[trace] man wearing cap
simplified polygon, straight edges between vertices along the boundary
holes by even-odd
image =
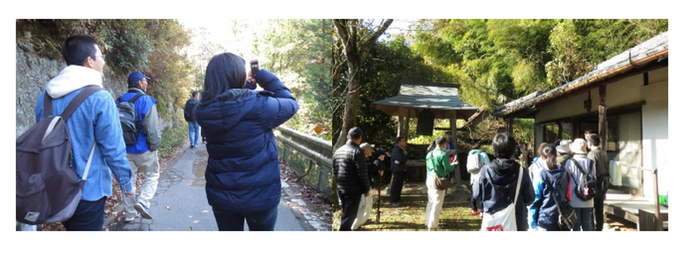
[[[359,145],[362,141],[362,130],[358,127],[354,127],[349,130],[346,144],[337,149],[333,156],[333,173],[337,180],[337,184],[338,196],[343,212],[341,219],[340,231],[350,231],[357,214],[361,198],[364,194],[366,198],[370,193],[370,185],[367,171],[365,155]]]
[[[156,107],[156,99],[146,94],[149,77],[138,71],[134,71],[128,77],[128,91],[115,101],[118,105],[120,101],[128,101],[136,96],[140,96],[134,103],[135,108],[141,125],[136,143],[126,146],[127,155],[133,175],[132,182],[134,185],[138,171],[142,172],[146,178],[142,185],[138,199],[134,196],[124,199],[126,215],[125,221],[129,222],[134,220],[136,216],[140,214],[143,218],[152,219],[152,216],[149,210],[150,204],[149,200],[153,198],[157,188],[160,168],[158,160],[158,150],[161,138],[158,122],[158,115]]]

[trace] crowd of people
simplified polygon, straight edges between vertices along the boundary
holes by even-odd
[[[558,140],[554,143],[541,143],[537,148],[536,157],[530,157],[526,143],[517,143],[512,135],[504,132],[496,134],[491,143],[493,155],[487,154],[478,142],[472,145],[467,157],[466,168],[470,174],[471,193],[470,208],[472,215],[491,216],[513,205],[513,229],[520,231],[582,231],[603,230],[603,207],[609,179],[607,154],[601,149],[599,136],[587,129],[583,137],[572,140]],[[347,143],[335,152],[333,159],[333,173],[338,179],[338,196],[343,210],[340,231],[350,231],[362,196],[369,196],[370,185],[368,169],[379,167],[379,160],[366,160],[372,155],[370,144],[362,143],[362,131],[355,126],[349,133]],[[450,176],[458,163],[454,151],[454,145],[450,143],[451,133],[447,133],[430,144],[426,157],[426,171],[427,203],[425,215],[425,226],[427,230],[444,228],[438,224]],[[399,205],[407,166],[406,137],[398,137],[391,155],[392,180],[390,187],[390,201],[393,207]]]
[[[132,72],[127,79],[128,91],[114,100],[109,91],[102,89],[105,58],[96,40],[89,36],[79,35],[67,38],[62,45],[62,54],[67,66],[47,84],[37,100],[35,110],[37,123],[46,118],[60,115],[79,94],[88,87],[99,87],[80,102],[71,117],[65,120],[69,130],[76,175],[82,178],[83,169],[90,169],[86,174],[77,206],[74,213],[68,219],[61,221],[66,230],[99,231],[103,230],[106,198],[112,195],[112,174],[116,179],[123,194],[125,221],[130,222],[137,217],[154,218],[149,209],[151,200],[156,192],[160,170],[158,155],[161,139],[156,99],[147,94],[150,78],[139,71]],[[190,128],[190,148],[198,146],[200,128],[207,141],[208,161],[205,174],[207,199],[213,210],[219,230],[243,230],[246,222],[251,230],[274,230],[281,193],[281,183],[276,141],[272,129],[284,123],[298,111],[298,104],[288,88],[272,73],[264,69],[246,74],[245,60],[233,53],[222,53],[213,57],[208,64],[202,93],[195,92],[185,108],[185,116]],[[145,179],[137,197],[135,180],[138,172],[143,172]],[[37,212],[17,216],[18,220],[36,219]],[[264,89],[256,92],[257,85]],[[56,201],[42,201],[49,204]]]

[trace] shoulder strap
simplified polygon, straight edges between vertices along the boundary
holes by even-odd
[[[95,149],[96,143],[96,141],[94,141],[92,146],[91,151],[89,155],[88,161],[87,161],[85,169],[82,176],[82,180],[85,181],[88,175],[90,167],[93,157]]]
[[[61,116],[64,120],[67,120],[72,114],[80,105],[86,99],[91,95],[96,92],[102,89],[99,86],[95,85],[91,85],[86,87],[74,98],[71,101],[68,105],[64,110]]]
[[[516,191],[515,198],[513,203],[516,204],[517,204],[518,196],[519,196],[519,192],[523,176],[522,175],[524,167],[520,166],[519,171],[518,178],[518,182],[516,187]]]
[[[52,99],[48,94],[46,91],[44,94],[44,118],[48,118],[52,116],[53,116],[52,109]]]
[[[144,95],[145,94],[139,93],[138,93],[133,97],[131,97],[133,98],[128,101],[131,103],[135,103],[140,97]]]

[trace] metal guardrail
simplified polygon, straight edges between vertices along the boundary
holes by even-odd
[[[326,200],[330,201],[332,190],[331,183],[332,159],[332,143],[291,129],[280,125],[276,130],[275,134],[278,145],[279,154],[290,166],[295,172],[298,177],[308,185],[312,187]]]

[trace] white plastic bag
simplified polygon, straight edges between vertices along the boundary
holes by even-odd
[[[351,228],[354,230],[366,223],[366,222],[370,217],[372,209],[373,199],[371,195],[366,197],[363,194],[361,197],[360,204],[358,210],[356,219],[355,219]]]
[[[517,201],[521,184],[523,168],[520,167],[518,178],[518,182],[516,188],[516,192],[514,202],[505,208],[493,214],[484,213],[481,227],[481,231],[517,231],[517,226],[515,212],[515,204],[517,204]]]

